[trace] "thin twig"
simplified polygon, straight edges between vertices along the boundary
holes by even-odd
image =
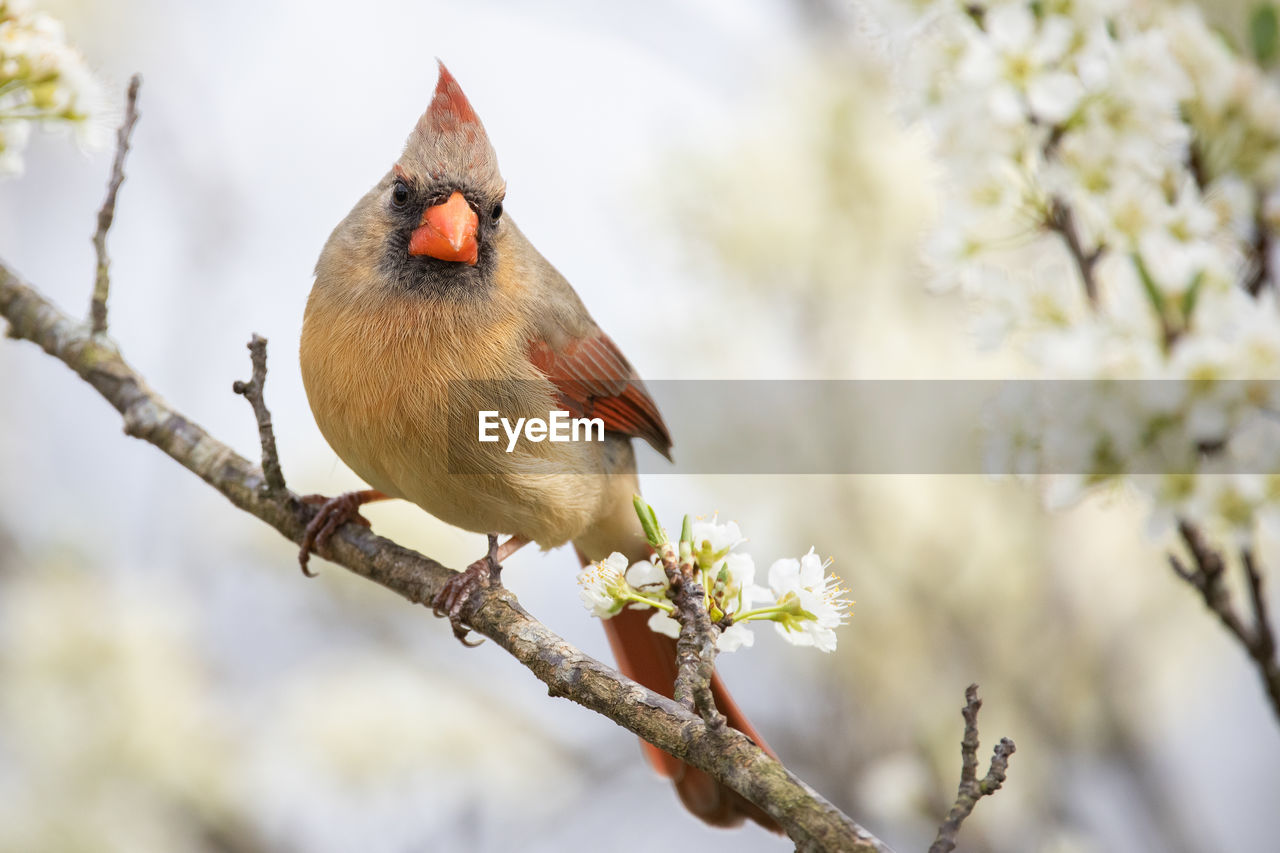
[[[1059,196],[1052,196],[1050,200],[1044,223],[1045,227],[1061,236],[1076,266],[1082,285],[1091,307],[1096,309],[1098,305],[1098,287],[1094,268],[1104,252],[1101,244],[1089,252],[1085,252],[1074,213],[1067,201]],[[1046,160],[1054,157],[1066,131],[1065,125],[1055,124],[1049,128],[1049,134],[1042,148],[1042,153]]]
[[[657,551],[669,582],[669,596],[676,608],[675,617],[681,626],[676,649],[677,675],[674,687],[674,698],[688,709],[696,711],[709,726],[715,728],[724,727],[726,720],[716,707],[710,684],[714,671],[714,663],[717,651],[716,638],[718,631],[712,624],[705,605],[705,590],[696,578],[693,556],[678,557],[672,544],[668,543]]]
[[[1193,139],[1188,146],[1187,167],[1196,185],[1197,189],[1203,193],[1207,188],[1211,180],[1201,147],[1197,140]]]
[[[1096,307],[1098,303],[1098,288],[1094,268],[1102,254],[1102,247],[1097,247],[1091,252],[1085,252],[1079,233],[1074,214],[1069,205],[1060,198],[1053,198],[1050,203],[1045,225],[1062,237],[1074,261],[1087,297],[1091,306]]]
[[[1250,273],[1245,282],[1245,289],[1252,296],[1256,296],[1269,284],[1274,285],[1274,272],[1272,268],[1272,255],[1274,248],[1274,239],[1265,212],[1265,199],[1262,191],[1257,189],[1254,214],[1255,235],[1250,248],[1252,257]]]
[[[97,217],[97,226],[93,239],[96,256],[96,274],[90,309],[90,320],[93,333],[101,334],[107,331],[107,303],[110,286],[109,270],[110,262],[106,247],[107,234],[113,223],[118,192],[124,179],[124,164],[130,145],[131,134],[138,118],[136,103],[141,81],[140,75],[134,74],[131,78],[127,89],[125,117],[117,132],[117,145],[106,197]]]
[[[1253,624],[1249,626],[1234,604],[1224,582],[1226,565],[1222,554],[1207,544],[1198,527],[1183,519],[1178,526],[1179,533],[1193,561],[1189,568],[1176,554],[1169,554],[1170,566],[1177,576],[1191,585],[1199,592],[1205,604],[1244,649],[1254,663],[1274,713],[1280,722],[1280,662],[1277,658],[1275,635],[1265,597],[1263,574],[1251,550],[1247,548],[1241,550],[1241,562],[1248,590]]]
[[[1271,659],[1273,664],[1276,647],[1263,585],[1262,575],[1256,563],[1252,550],[1247,548],[1242,550],[1242,562],[1247,576],[1251,604],[1253,608],[1255,620],[1255,640],[1261,654]]]
[[[267,340],[255,333],[248,345],[251,354],[252,378],[247,382],[236,380],[231,387],[235,393],[245,396],[252,406],[258,426],[262,455],[262,467],[266,489],[275,492],[285,492],[286,484],[278,456],[270,413],[265,403],[264,392],[267,371],[266,354]]]
[[[981,780],[977,779],[978,763],[977,753],[980,746],[977,724],[977,715],[982,703],[977,694],[978,686],[972,683],[965,691],[966,704],[962,711],[965,724],[961,745],[962,771],[956,799],[930,848],[928,853],[949,853],[956,847],[956,837],[964,820],[971,814],[978,800],[999,790],[1006,779],[1009,758],[1016,750],[1013,740],[1004,737],[995,748],[987,773]]]

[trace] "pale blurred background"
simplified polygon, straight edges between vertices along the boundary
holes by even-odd
[[[46,2],[118,97],[130,72],[144,74],[140,120],[110,246],[115,263],[110,326],[130,361],[177,407],[251,458],[258,452],[252,414],[229,386],[249,373],[245,342],[255,330],[271,339],[268,392],[286,475],[295,491],[335,493],[359,486],[314,428],[297,371],[296,345],[313,262],[329,231],[393,160],[435,84],[435,56],[447,61],[485,122],[509,185],[507,208],[648,378],[949,378],[1009,375],[1013,368],[979,352],[960,301],[926,293],[916,246],[935,204],[925,140],[895,120],[875,23],[842,2],[468,3],[183,2]],[[606,720],[558,700],[492,644],[464,651],[429,613],[321,561],[316,581],[297,573],[296,549],[150,447],[122,436],[118,415],[66,369],[28,344],[0,343],[0,850],[24,851],[785,850],[788,842],[751,828],[729,833],[701,827],[641,762],[635,739]],[[975,477],[653,477],[643,487],[665,518],[716,511],[741,523],[759,565],[816,547],[832,557],[858,603],[833,655],[785,646],[770,632],[720,664],[743,705],[791,768],[898,850],[924,850],[955,792],[963,687],[982,684],[984,755],[1001,734],[1018,742],[1006,790],[981,804],[960,837],[965,851],[1269,851],[1280,829],[1280,736],[1245,657],[1167,568],[1135,499],[1119,492],[1046,516],[1032,488]],[[0,256],[73,314],[85,309],[92,280],[91,235],[112,152],[81,153],[69,139],[37,135],[28,149],[26,176],[0,184]],[[517,555],[503,578],[533,613],[590,653],[607,658],[602,632],[577,601],[572,552]],[[458,567],[481,553],[483,539],[441,525],[410,505],[370,507],[375,530]],[[765,411],[783,435],[802,436],[806,426]],[[1264,541],[1263,558],[1280,567],[1280,549]]]

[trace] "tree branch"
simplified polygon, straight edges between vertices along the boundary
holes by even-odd
[[[1045,224],[1048,228],[1061,236],[1073,259],[1080,275],[1085,292],[1091,306],[1096,307],[1098,300],[1098,289],[1094,268],[1103,253],[1099,246],[1091,252],[1086,252],[1083,247],[1073,212],[1068,204],[1059,198],[1053,198],[1050,202],[1049,209]]]
[[[1274,248],[1274,241],[1265,208],[1265,193],[1256,188],[1255,193],[1254,221],[1255,235],[1250,247],[1250,271],[1244,283],[1246,291],[1252,296],[1257,297],[1267,285],[1274,285],[1274,272],[1272,268],[1272,255]]]
[[[1207,544],[1200,530],[1188,521],[1182,519],[1178,525],[1179,533],[1193,560],[1189,568],[1176,554],[1169,553],[1170,565],[1175,574],[1198,591],[1209,609],[1244,649],[1254,663],[1274,713],[1280,722],[1280,662],[1277,658],[1275,636],[1265,598],[1262,572],[1249,548],[1241,549],[1241,561],[1248,590],[1253,623],[1250,627],[1238,612],[1224,583],[1226,564],[1222,554]]]
[[[841,812],[739,732],[727,726],[712,727],[682,705],[646,689],[573,647],[528,614],[506,588],[480,588],[464,608],[466,622],[514,656],[548,687],[550,695],[561,696],[605,716],[649,742],[709,774],[773,816],[800,850],[882,853],[890,848]],[[270,490],[262,471],[173,408],[124,361],[112,340],[69,318],[0,262],[0,312],[9,320],[11,337],[30,340],[69,366],[122,414],[126,433],[153,444],[225,496],[234,505],[264,521],[295,543],[300,542],[307,523],[316,510],[287,489]],[[430,603],[454,572],[436,561],[409,550],[356,525],[344,525],[328,542],[328,559],[418,604]]]
[[[93,240],[97,260],[95,281],[90,308],[90,318],[93,334],[105,333],[107,329],[107,303],[110,285],[109,272],[110,262],[106,248],[106,237],[114,219],[117,196],[124,177],[123,167],[130,145],[130,138],[138,117],[136,102],[141,80],[139,75],[135,74],[131,77],[127,92],[125,117],[117,132],[117,146],[106,197],[97,217],[97,226]]]
[[[252,377],[249,382],[235,381],[231,390],[246,397],[253,409],[257,423],[262,451],[262,465],[266,488],[273,493],[286,491],[286,484],[278,457],[270,413],[265,404],[264,391],[267,370],[266,361],[266,339],[254,333],[248,347],[251,353]]]
[[[681,627],[676,647],[677,675],[673,692],[674,698],[688,709],[697,712],[708,726],[718,729],[725,726],[725,717],[717,710],[710,684],[717,652],[716,639],[718,631],[713,626],[705,605],[705,590],[696,578],[694,557],[687,545],[687,531],[682,531],[679,559],[670,541],[657,550],[669,582],[670,597],[676,608],[676,617]]]
[[[982,703],[977,694],[978,686],[972,683],[965,691],[966,705],[962,710],[965,726],[961,744],[962,770],[956,799],[928,853],[950,853],[956,846],[956,837],[964,820],[970,815],[978,800],[999,790],[1006,779],[1009,758],[1015,751],[1014,741],[1003,737],[994,750],[987,774],[982,780],[977,779],[978,762],[977,753],[980,746],[977,724],[977,715]]]

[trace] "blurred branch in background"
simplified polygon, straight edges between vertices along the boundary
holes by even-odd
[[[1178,524],[1179,533],[1192,559],[1191,569],[1174,553],[1169,554],[1169,562],[1175,574],[1196,589],[1201,595],[1207,608],[1214,613],[1226,629],[1248,654],[1257,669],[1272,710],[1280,723],[1280,663],[1263,587],[1262,573],[1251,548],[1247,546],[1240,549],[1240,561],[1247,586],[1253,625],[1247,625],[1243,616],[1239,614],[1224,583],[1226,563],[1222,554],[1208,545],[1198,528],[1185,520]]]

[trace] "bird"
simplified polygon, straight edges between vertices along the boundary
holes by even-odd
[[[500,585],[501,562],[530,541],[547,550],[571,542],[584,566],[619,551],[631,561],[647,560],[651,550],[632,503],[639,490],[632,439],[642,439],[669,459],[673,440],[639,373],[595,322],[571,285],[531,244],[504,208],[506,188],[489,136],[456,79],[440,61],[435,91],[396,161],[332,231],[318,259],[299,341],[302,379],[317,426],[336,454],[372,488],[333,497],[307,496],[320,509],[307,528],[300,554],[301,567],[344,522],[367,524],[358,509],[372,500],[405,499],[451,525],[488,536],[488,552],[450,580],[433,602],[437,615],[448,616],[458,639],[468,643],[461,609],[478,588]],[[730,827],[749,819],[776,831],[777,825],[766,812],[696,768],[642,741],[649,763],[673,782],[684,806],[710,825]],[[626,610],[603,623],[622,673],[671,698],[676,671],[674,640],[649,630],[644,613]],[[505,419],[546,418],[553,410],[603,422],[601,440],[545,441],[479,442],[477,414],[498,411]],[[715,677],[712,695],[729,723],[768,751],[768,747]]]

